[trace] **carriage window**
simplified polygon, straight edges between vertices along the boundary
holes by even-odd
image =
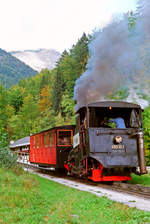
[[[49,145],[52,146],[52,133],[49,133]]]
[[[47,143],[47,135],[44,135],[44,144],[46,147]]]
[[[46,133],[44,137],[44,142],[45,146],[48,146],[48,135]]]
[[[35,150],[35,136],[33,136],[33,147]]]
[[[57,139],[57,144],[60,145],[71,145],[72,143],[72,131],[71,130],[67,131],[69,130],[62,130],[64,131],[59,131],[57,132],[58,136],[57,134],[58,138]]]
[[[39,148],[39,136],[37,136],[37,148]]]

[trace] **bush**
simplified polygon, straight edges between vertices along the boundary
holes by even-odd
[[[16,157],[11,151],[10,153],[10,149],[7,147],[0,147],[0,167],[7,168],[9,168],[15,165],[16,163]]]
[[[16,155],[11,152],[8,146],[7,136],[8,135],[4,134],[2,136],[1,134],[0,141],[0,167],[7,168],[9,168],[15,165],[16,163],[16,157],[17,159]]]

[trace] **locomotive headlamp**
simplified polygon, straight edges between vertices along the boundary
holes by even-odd
[[[117,136],[114,138],[116,143],[122,143],[123,140],[121,136]]]

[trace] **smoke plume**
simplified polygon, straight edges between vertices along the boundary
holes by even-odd
[[[87,70],[83,73],[77,81],[74,90],[74,97],[78,104],[78,106],[82,104],[86,104],[90,102],[94,102],[102,100],[106,98],[110,93],[124,85],[129,86],[141,79],[141,74],[145,73],[145,64],[142,55],[141,50],[147,41],[150,43],[150,2],[147,0],[138,3],[137,14],[138,14],[135,28],[131,31],[128,24],[128,17],[126,14],[121,21],[114,20],[106,27],[95,34],[94,38],[89,45],[90,58],[89,58],[87,66]],[[148,76],[150,79],[150,75],[148,71]],[[144,81],[148,78],[145,76]]]

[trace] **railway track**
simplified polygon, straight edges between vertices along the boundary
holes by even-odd
[[[146,187],[141,185],[135,184],[124,183],[120,182],[104,183],[94,183],[88,180],[77,179],[71,178],[73,180],[77,182],[78,183],[83,183],[92,186],[94,186],[106,189],[117,192],[124,193],[131,195],[135,195],[136,196],[145,199],[149,199],[150,201],[150,187]]]
[[[103,187],[106,189],[108,189],[119,192],[126,193],[131,195],[135,195],[135,196],[144,198],[145,199],[150,199],[150,187],[146,187],[141,185],[134,184],[124,183],[119,182],[116,182],[112,183],[112,185],[105,185],[107,184],[101,185],[103,184],[98,184],[98,186]]]
[[[93,186],[102,188],[113,191],[117,192],[124,193],[131,195],[134,195],[141,198],[150,200],[150,187],[146,187],[141,185],[135,184],[124,183],[120,182],[104,183],[98,183],[92,182],[86,179],[81,179],[74,177],[70,176],[66,176],[64,173],[60,174],[54,171],[54,169],[48,168],[44,168],[29,164],[22,164],[24,163],[20,164],[23,165],[26,169],[37,173],[49,175],[53,177],[54,178],[62,178],[62,179],[74,181],[77,184],[81,184],[79,183],[85,184],[92,187]]]

